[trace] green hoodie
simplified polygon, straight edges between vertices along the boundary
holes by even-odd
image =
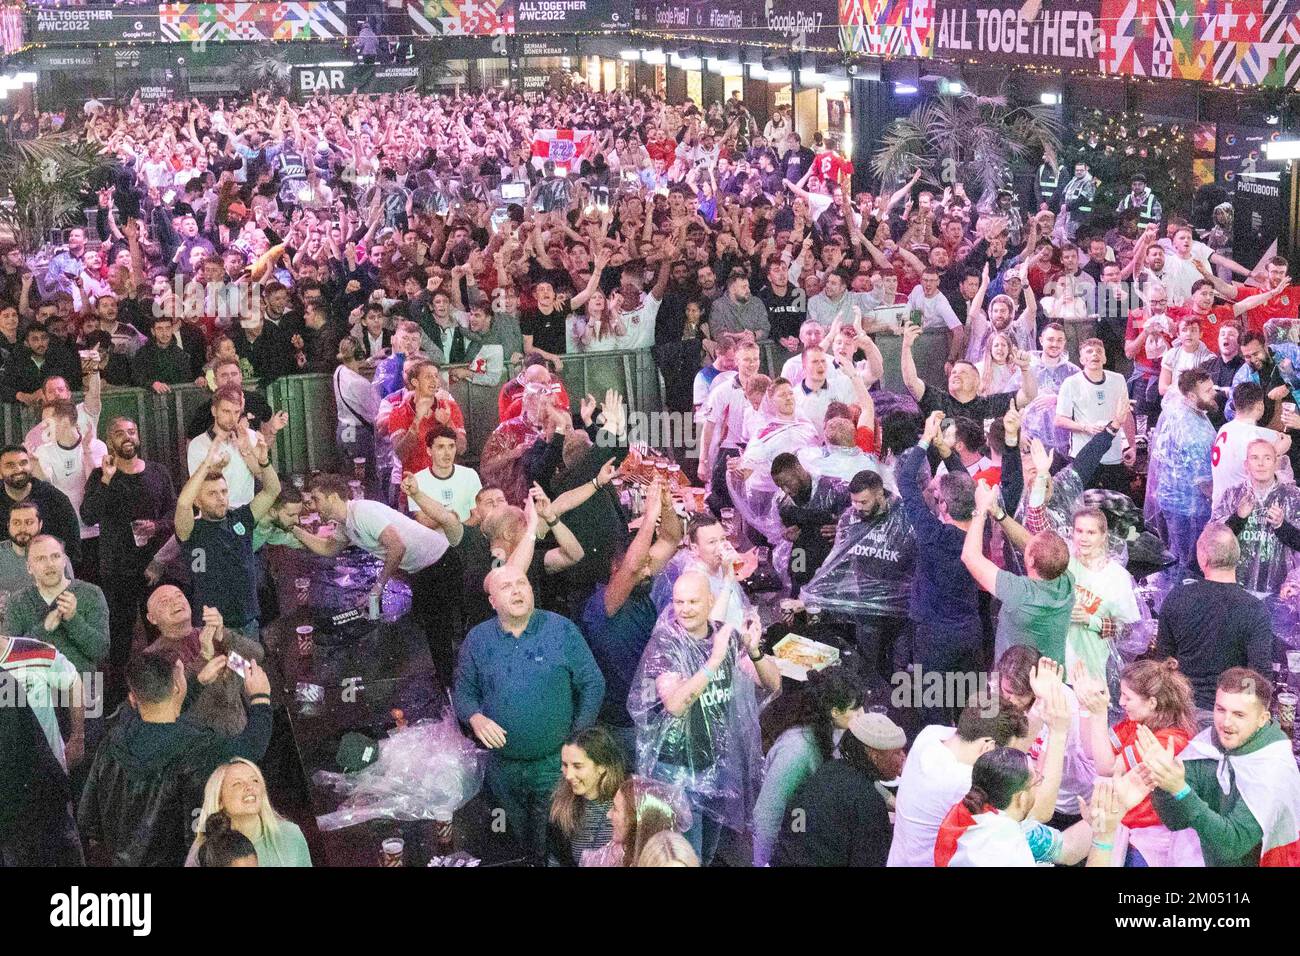
[[[1162,822],[1171,830],[1194,829],[1199,836],[1206,865],[1210,867],[1259,866],[1263,830],[1239,792],[1235,779],[1231,780],[1229,792],[1224,794],[1216,777],[1217,762],[1207,759],[1185,760],[1186,782],[1192,789],[1181,801],[1162,789],[1152,793],[1153,804]],[[1228,756],[1247,755],[1286,738],[1276,723],[1268,723],[1237,749],[1223,752]],[[1211,742],[1222,751],[1216,734],[1212,733]]]

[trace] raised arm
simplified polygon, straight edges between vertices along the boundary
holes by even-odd
[[[976,486],[976,505],[966,535],[961,555],[961,560],[977,584],[984,590],[990,593],[995,593],[999,567],[983,554],[984,533],[986,517],[996,498],[996,492],[982,480]]]
[[[904,383],[915,400],[920,402],[925,394],[927,386],[919,377],[912,352],[913,345],[920,335],[921,327],[909,322],[904,325],[901,355],[901,372]]]
[[[221,472],[228,462],[228,454],[222,450],[221,444],[215,441],[209,447],[206,455],[190,476],[178,495],[174,519],[175,537],[182,542],[187,541],[192,533],[195,521],[195,504],[201,487],[209,472]]]

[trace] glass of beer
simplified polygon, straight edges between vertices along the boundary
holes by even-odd
[[[350,498],[353,500],[361,500],[364,496],[361,480],[352,479],[348,482]]]
[[[1277,698],[1278,706],[1278,716],[1279,724],[1284,734],[1291,736],[1294,731],[1296,713],[1297,695],[1288,691],[1278,694]]]
[[[436,841],[436,851],[438,855],[445,856],[453,852],[454,847],[453,830],[453,813],[449,810],[439,810],[434,813],[434,825]]]
[[[381,845],[380,864],[383,867],[399,867],[404,866],[404,840],[398,836],[384,840]]]
[[[366,458],[362,457],[353,457],[354,478],[359,481],[364,481],[365,477],[366,462]]]
[[[143,547],[148,544],[153,534],[156,525],[153,521],[145,519],[135,519],[131,523],[134,542],[137,547]]]
[[[304,606],[308,603],[311,581],[309,577],[297,577],[294,582],[297,601],[300,606]]]
[[[304,625],[296,628],[299,654],[303,655],[307,655],[311,654],[314,648],[314,627],[310,625]]]

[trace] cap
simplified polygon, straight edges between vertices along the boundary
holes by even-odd
[[[341,739],[336,757],[338,765],[345,773],[354,773],[367,767],[378,759],[379,749],[375,740],[356,732],[347,732]]]
[[[883,751],[900,749],[906,745],[906,736],[903,730],[883,714],[863,712],[851,719],[848,729],[859,741],[869,748]]]
[[[1140,182],[1145,183],[1147,182],[1147,178],[1144,173],[1139,171],[1132,174],[1130,178],[1130,184]]]
[[[227,208],[227,216],[241,219],[246,217],[248,210],[244,203],[236,201],[230,204]]]

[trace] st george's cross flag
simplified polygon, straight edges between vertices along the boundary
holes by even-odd
[[[1249,752],[1221,752],[1211,727],[1198,734],[1180,754],[1183,761],[1210,760],[1216,762],[1216,778],[1223,793],[1227,796],[1234,785],[1263,832],[1259,865],[1265,867],[1300,867],[1300,773],[1292,753],[1291,744],[1273,725],[1271,734],[1265,733],[1262,746],[1251,747]]]
[[[588,130],[564,129],[541,129],[535,131],[532,143],[532,156],[534,164],[540,167],[547,159],[553,162],[557,171],[563,170],[567,173],[578,168],[582,160],[588,156],[593,145],[592,132]]]

